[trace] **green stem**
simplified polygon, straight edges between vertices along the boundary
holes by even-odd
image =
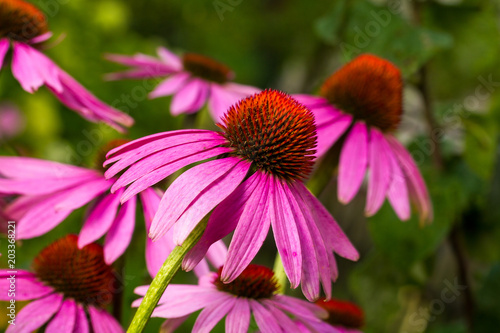
[[[206,227],[207,218],[204,218],[195,228],[181,246],[175,247],[166,260],[153,280],[136,313],[127,331],[129,333],[142,332],[160,298],[176,273],[181,266],[183,259],[187,253],[198,241],[201,237]]]

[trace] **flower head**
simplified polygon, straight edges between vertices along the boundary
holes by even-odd
[[[124,332],[119,323],[104,309],[111,302],[115,291],[118,286],[117,276],[113,269],[104,262],[103,251],[102,247],[96,244],[90,244],[80,249],[77,245],[77,236],[69,235],[56,241],[40,252],[33,262],[33,272],[18,269],[15,274],[16,292],[15,301],[35,300],[18,313],[16,319],[16,325],[10,325],[6,332],[28,332],[35,331],[46,323],[48,331],[69,332],[85,332],[89,331],[88,313],[93,332]],[[12,275],[12,271],[6,270],[0,270],[0,289],[8,290],[9,279]],[[10,299],[7,292],[0,294],[0,300],[6,301]]]
[[[106,76],[112,80],[127,78],[135,78],[168,77],[156,87],[150,95],[151,98],[174,95],[171,107],[171,114],[176,115],[183,113],[193,113],[199,111],[208,100],[209,110],[213,118],[218,121],[231,105],[243,98],[255,93],[260,89],[230,82],[234,77],[234,73],[225,65],[206,56],[192,53],[186,53],[181,58],[164,48],[158,48],[159,59],[141,54],[130,57],[119,55],[107,55],[109,60],[125,65],[134,67],[130,71],[119,73],[113,73]]]
[[[225,324],[227,332],[248,332],[251,316],[255,318],[257,325],[262,332],[297,332],[299,328],[298,323],[309,326],[316,325],[321,325],[321,318],[325,318],[327,314],[320,307],[310,303],[293,297],[276,294],[277,287],[273,272],[265,266],[249,265],[232,283],[223,283],[221,279],[221,270],[217,273],[209,273],[201,277],[198,285],[169,285],[160,300],[158,307],[153,311],[153,316],[167,318],[174,320],[178,318],[184,319],[192,313],[202,309],[193,328],[193,332],[208,332],[221,320],[226,316]],[[135,293],[144,296],[148,286],[137,287]],[[133,302],[133,306],[137,306],[141,300]]]
[[[410,206],[409,201],[411,197],[421,216],[421,220],[432,220],[433,212],[426,186],[411,156],[392,134],[399,124],[402,113],[402,80],[400,70],[388,61],[372,55],[361,55],[340,69],[327,79],[320,90],[321,97],[300,95],[294,96],[314,113],[318,128],[318,141],[317,156],[321,158],[337,141],[342,143],[339,166],[338,185],[338,199],[345,204],[351,201],[360,188],[367,170],[369,169],[368,189],[365,211],[367,216],[374,215],[380,208],[387,197],[400,220],[407,220],[410,216]],[[345,140],[338,139],[345,134]]]
[[[123,191],[113,194],[109,192],[114,180],[106,180],[101,166],[96,170],[25,157],[0,157],[0,195],[14,196],[14,200],[5,207],[4,212],[6,216],[17,221],[16,234],[17,239],[28,239],[42,235],[53,229],[75,210],[90,203],[87,216],[79,236],[79,246],[83,247],[106,235],[104,245],[104,258],[107,263],[111,263],[123,254],[130,243],[135,226],[136,196],[120,207],[120,196]],[[160,196],[154,189],[148,189],[140,194],[148,230],[152,218],[158,207]],[[146,245],[146,259],[149,271],[155,274],[164,257],[150,253],[156,251],[158,247],[173,247],[171,238],[166,238],[154,246]]]
[[[271,226],[286,273],[295,289],[302,280],[302,289],[309,300],[319,297],[321,283],[326,294],[331,294],[331,280],[336,278],[337,270],[333,252],[353,260],[358,259],[358,254],[333,218],[321,204],[307,189],[301,181],[310,171],[316,138],[313,118],[309,111],[290,97],[277,91],[267,90],[241,101],[230,109],[220,125],[224,133],[201,130],[183,130],[156,134],[136,140],[110,151],[106,164],[115,163],[105,172],[108,179],[124,171],[113,186],[111,191],[121,191],[122,187],[129,185],[122,195],[123,202],[178,170],[193,163],[219,156],[219,158],[194,166],[176,179],[164,194],[150,228],[150,238],[157,240],[173,227],[174,242],[181,245],[187,237],[204,216],[212,212],[203,236],[184,260],[184,268],[190,270],[201,260],[210,246],[233,231],[234,235],[228,251],[228,258],[221,273],[224,282],[231,282],[247,267],[262,245]]]
[[[37,7],[22,0],[5,0],[0,3],[0,68],[1,70],[7,52],[12,49],[12,73],[24,90],[32,93],[44,85],[64,104],[69,108],[74,110],[89,121],[102,121],[122,132],[124,126],[129,126],[133,125],[133,119],[127,115],[115,109],[99,100],[36,48],[41,43],[51,37],[45,17]]]

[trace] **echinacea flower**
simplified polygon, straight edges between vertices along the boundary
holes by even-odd
[[[300,299],[284,295],[276,294],[278,286],[273,273],[269,268],[252,264],[245,268],[235,280],[229,283],[223,281],[221,275],[222,267],[217,273],[211,272],[201,277],[198,285],[180,285],[172,284],[167,287],[151,317],[174,318],[185,318],[198,310],[202,310],[197,318],[192,331],[198,333],[211,331],[213,327],[225,317],[225,324],[226,332],[239,333],[248,332],[252,314],[260,331],[264,333],[289,332],[299,332],[299,327],[297,323],[304,324],[315,332],[314,325],[322,326],[321,318],[326,318],[327,314],[321,307]],[[136,287],[135,292],[139,295],[144,296],[149,286]],[[143,299],[137,299],[132,306],[138,306]],[[336,332],[333,328],[330,332]]]
[[[0,5],[0,69],[1,69],[6,55],[10,48],[12,49],[12,73],[25,91],[32,93],[44,85],[64,104],[69,108],[74,110],[86,119],[94,122],[102,121],[122,132],[124,126],[130,126],[134,123],[131,117],[115,109],[99,100],[68,74],[60,68],[51,60],[37,49],[41,43],[51,37],[45,17],[41,11],[33,5],[22,0],[1,0]]]
[[[319,297],[321,283],[326,294],[331,295],[331,281],[337,277],[337,269],[333,252],[352,260],[358,260],[358,253],[332,217],[317,199],[306,188],[302,181],[311,171],[316,140],[316,129],[312,113],[289,96],[280,92],[267,90],[243,100],[230,108],[219,126],[224,132],[201,130],[182,130],[160,133],[136,140],[110,151],[105,165],[113,163],[104,174],[110,179],[123,171],[111,191],[122,191],[123,187],[129,185],[122,195],[122,203],[185,166],[216,157],[220,158],[196,165],[178,177],[166,191],[151,225],[150,236],[153,240],[159,240],[172,226],[174,230],[174,242],[179,245],[183,243],[202,218],[211,212],[204,234],[200,240],[187,255],[183,264],[184,269],[190,270],[198,263],[212,244],[234,231],[232,241],[229,247],[227,260],[221,275],[224,282],[231,282],[241,273],[254,257],[262,245],[271,225],[285,271],[294,289],[302,280],[302,289],[308,300]]]
[[[106,57],[110,60],[125,65],[134,67],[133,69],[125,72],[108,74],[107,78],[113,80],[125,78],[137,78],[168,77],[155,88],[150,94],[150,99],[164,96],[173,95],[172,103],[170,108],[172,115],[178,115],[182,113],[194,113],[198,111],[208,102],[208,108],[214,120],[218,121],[231,105],[242,99],[259,91],[259,89],[252,87],[231,82],[235,74],[225,65],[205,56],[192,53],[186,53],[181,58],[164,48],[159,48],[157,52],[160,59],[141,54],[130,57],[112,54]]]
[[[33,271],[0,269],[0,301],[11,301],[12,297],[8,293],[11,283],[15,283],[15,295],[13,299],[17,302],[21,301],[34,300],[22,308],[14,317],[10,317],[14,324],[9,324],[6,333],[25,332],[32,332],[46,324],[45,332],[78,333],[90,332],[101,333],[123,332],[122,326],[105,310],[106,306],[110,304],[119,285],[117,276],[113,269],[104,262],[102,246],[95,244],[90,244],[81,249],[77,248],[77,236],[69,235],[54,242],[39,253],[33,262]]]
[[[362,309],[354,303],[347,301],[336,299],[324,300],[326,299],[321,299],[315,302],[316,304],[328,312],[328,317],[323,320],[337,329],[339,333],[362,333],[361,329],[364,325],[364,314]]]
[[[10,157],[2,156],[0,160],[0,194],[17,196],[4,210],[5,215],[16,221],[16,239],[27,239],[43,235],[57,226],[70,214],[75,210],[93,201],[89,208],[87,217],[80,233],[78,245],[82,247],[106,235],[104,246],[104,258],[107,263],[111,263],[124,253],[130,243],[135,226],[136,204],[136,196],[120,207],[120,196],[124,191],[119,191],[113,194],[109,192],[114,180],[106,180],[103,174],[103,170],[96,170],[32,158],[22,157]],[[149,271],[155,273],[164,260],[157,248],[169,247],[172,241],[166,238],[154,245],[146,243],[146,259]],[[150,188],[139,194],[142,201],[147,228],[158,206],[160,195]]]
[[[337,71],[325,81],[320,90],[321,97],[315,96],[299,95],[293,96],[313,112],[317,121],[318,141],[317,156],[321,157],[337,142],[342,135],[346,135],[340,155],[338,175],[338,198],[343,203],[349,203],[358,191],[368,169],[369,175],[365,212],[367,216],[372,216],[381,208],[386,196],[400,220],[407,220],[410,216],[409,197],[413,201],[423,220],[432,220],[433,212],[426,186],[417,166],[409,153],[395,137],[393,133],[399,124],[402,112],[402,78],[399,69],[391,63],[375,56],[366,54],[358,57]]]

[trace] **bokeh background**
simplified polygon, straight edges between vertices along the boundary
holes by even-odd
[[[495,332],[500,326],[500,167],[500,0],[340,0],[318,1],[281,0],[147,1],[117,0],[33,0],[46,14],[54,36],[46,52],[53,60],[104,101],[130,114],[137,121],[127,135],[121,135],[103,125],[89,123],[62,105],[44,88],[32,95],[22,90],[7,67],[0,72],[0,100],[19,107],[23,121],[19,134],[1,138],[0,154],[30,156],[84,166],[94,166],[96,153],[109,139],[122,137],[135,138],[157,132],[181,128],[189,120],[169,114],[170,98],[147,100],[147,94],[159,80],[104,82],[103,74],[124,69],[103,59],[105,53],[133,54],[138,52],[154,55],[157,46],[165,46],[176,52],[194,52],[213,57],[235,70],[237,82],[265,88],[280,89],[290,93],[314,93],[325,78],[347,61],[362,53],[372,53],[388,59],[400,67],[405,79],[404,116],[397,135],[409,148],[423,174],[432,196],[435,218],[432,224],[422,227],[416,214],[408,222],[400,222],[388,204],[369,220],[362,215],[366,193],[362,192],[347,206],[337,203],[334,178],[319,197],[342,226],[360,252],[362,258],[356,263],[340,260],[340,278],[334,286],[334,296],[358,303],[366,313],[365,332],[433,332]],[[113,309],[126,327],[134,314],[129,304],[135,299],[133,288],[150,282],[144,263],[144,226],[138,222],[131,247],[116,266],[123,274],[123,305]],[[38,252],[52,241],[70,232],[79,233],[85,211],[80,209],[48,235],[19,243],[17,249],[17,267],[27,269]],[[276,249],[270,241],[257,257],[257,262],[272,266]],[[173,282],[195,283],[191,274],[179,273]],[[162,319],[151,319],[147,332],[157,332]],[[196,316],[192,317],[179,331],[189,331]],[[209,119],[201,119],[196,125],[213,127]],[[6,251],[6,238],[0,235],[1,251]],[[0,329],[6,326],[6,316],[1,316]],[[6,262],[2,256],[0,263],[5,268]],[[300,291],[289,291],[299,297]],[[223,332],[222,324],[215,331]]]

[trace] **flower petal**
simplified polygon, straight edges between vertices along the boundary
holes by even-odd
[[[81,230],[78,239],[78,246],[80,249],[103,236],[111,227],[116,216],[119,204],[120,195],[121,193],[115,194],[108,194],[98,200],[97,204],[92,209]]]
[[[96,171],[88,169],[50,161],[26,157],[12,157],[2,156],[0,159],[0,174],[6,178],[19,179],[32,179],[36,180],[45,178],[58,179],[76,177],[78,176],[83,177],[90,175],[99,175]]]
[[[1,38],[3,39],[0,39],[0,70],[2,69],[5,56],[7,52],[10,47],[10,43],[9,39],[5,38]]]
[[[265,299],[261,302],[273,316],[279,324],[282,329],[282,332],[296,332],[299,330],[296,324],[284,313],[278,308],[275,306],[274,302],[273,302],[269,300]]]
[[[15,283],[16,287],[14,300],[19,301],[23,301],[41,298],[42,297],[54,292],[54,290],[50,287],[45,285],[41,282],[32,274],[25,276],[10,273],[4,277],[0,277],[0,290],[2,291],[0,294],[0,300],[5,301],[9,301],[12,297],[8,297],[8,292],[11,282],[9,279],[11,275],[15,275]]]
[[[215,121],[219,121],[232,105],[236,104],[240,100],[255,93],[259,92],[259,89],[249,86],[240,85],[235,83],[230,82],[223,85],[211,84],[209,102],[209,110],[212,116]]]
[[[178,115],[182,113],[192,113],[200,110],[203,105],[206,101],[208,96],[209,90],[209,84],[201,79],[194,78],[177,92],[173,98],[171,106],[171,111],[172,115]]]
[[[193,328],[192,332],[201,333],[209,333],[216,325],[226,314],[230,312],[236,302],[236,296],[224,295],[227,296],[216,303],[213,303],[207,306],[202,310],[197,319]]]
[[[93,328],[93,332],[96,333],[124,332],[124,331],[120,324],[104,309],[99,309],[89,305],[88,310],[90,316],[90,320]]]
[[[182,88],[186,85],[190,77],[189,73],[183,72],[175,74],[161,82],[149,95],[149,98],[153,99],[154,98],[171,95],[178,92]]]
[[[77,307],[75,302],[71,299],[66,299],[62,304],[59,310],[54,317],[49,323],[45,331],[46,333],[73,332],[75,325],[76,318],[77,312]]]
[[[316,149],[316,156],[319,157],[323,156],[335,143],[344,133],[349,127],[353,120],[353,116],[346,114],[342,114],[337,117],[331,120],[322,123],[318,123],[317,128],[318,143]]]
[[[408,220],[411,214],[407,184],[403,171],[401,169],[397,159],[392,150],[388,150],[388,155],[391,167],[393,173],[391,182],[388,189],[387,196],[389,201],[396,213],[399,218],[403,221]]]
[[[215,208],[210,217],[206,228],[201,238],[187,254],[183,261],[183,269],[189,271],[193,269],[203,258],[207,253],[211,245],[220,240],[234,230],[239,221],[247,202],[256,190],[260,183],[261,177],[260,173],[255,173],[251,176],[239,186],[223,201]],[[224,224],[219,222],[224,220]]]
[[[73,333],[88,333],[89,331],[89,325],[85,311],[84,307],[82,305],[78,304],[77,305],[77,310],[75,324],[74,328]]]
[[[117,216],[108,232],[105,239],[104,248],[104,257],[106,264],[110,265],[119,257],[123,254],[129,245],[132,237],[135,225],[136,205],[136,199],[135,197],[123,204],[123,205],[120,209]]]
[[[7,194],[34,195],[41,195],[48,194],[67,189],[97,178],[102,178],[102,176],[92,175],[85,176],[79,176],[70,178],[50,179],[41,178],[36,180],[30,179],[17,180],[17,179],[0,179],[0,193]]]
[[[189,315],[186,315],[186,316],[175,318],[166,319],[162,325],[161,324],[160,331],[162,333],[172,333],[181,325],[188,319]]]
[[[160,203],[159,209],[155,216],[149,233],[151,238],[155,240],[165,234],[193,203],[203,196],[206,190],[220,181],[238,164],[242,162],[239,158],[233,157],[229,157],[223,159],[206,162],[190,169],[177,178],[170,186],[165,193]],[[230,193],[223,192],[224,197],[212,198],[216,201],[205,202],[204,209],[211,210]],[[242,167],[246,164],[249,168],[249,163],[243,162]],[[238,185],[230,185],[234,189]],[[193,225],[200,221],[192,221]]]
[[[323,97],[304,94],[295,94],[291,96],[297,101],[305,106],[309,109],[313,109],[319,107],[328,106],[330,105],[327,99]]]
[[[251,314],[250,309],[249,302],[244,298],[236,298],[235,302],[232,308],[227,315],[225,324],[225,328],[226,332],[239,333],[244,333],[248,332],[250,321]]]
[[[270,203],[270,197],[273,190],[272,187],[271,177],[261,173],[261,178],[258,182],[256,190],[250,196],[244,208],[234,232],[232,240],[228,250],[226,262],[221,273],[221,280],[224,282],[230,282],[237,278],[248,265],[255,256],[261,247],[268,233],[271,222],[270,214],[271,212]],[[218,223],[224,223],[224,220]]]
[[[367,166],[368,150],[367,152],[368,141],[368,137],[366,125],[363,123],[356,123],[351,130],[347,137],[342,149],[340,156],[338,182],[338,198],[342,203],[346,203],[350,202],[359,189],[363,180]]]
[[[387,153],[390,149],[385,140],[382,133],[375,128],[371,128],[370,131],[369,154],[369,168],[370,168],[366,203],[365,212],[367,216],[372,216],[379,210],[383,203],[391,181],[391,176],[393,172],[391,168],[391,163]]]
[[[284,332],[281,328],[277,319],[262,305],[256,300],[250,299],[249,302],[256,322],[259,328],[262,333],[269,333]]]
[[[181,70],[182,68],[182,61],[179,56],[178,56],[169,50],[164,47],[158,47],[157,49],[157,53],[164,63],[167,64],[176,70]]]
[[[16,317],[16,325],[9,325],[5,333],[27,332],[31,332],[35,331],[42,326],[59,310],[63,300],[63,296],[59,294],[55,293],[45,297],[34,301],[23,307]]]
[[[424,181],[413,159],[406,149],[391,135],[386,135],[387,140],[398,160],[401,168],[406,176],[406,183],[411,197],[414,201],[421,215],[421,221],[432,221],[433,217],[433,211],[428,192]]]
[[[178,219],[174,227],[174,242],[178,245],[182,245],[192,231],[201,219],[209,213],[218,204],[233,192],[245,178],[250,168],[251,163],[241,159],[235,166],[204,189],[190,204]],[[221,165],[220,162],[216,164]]]

